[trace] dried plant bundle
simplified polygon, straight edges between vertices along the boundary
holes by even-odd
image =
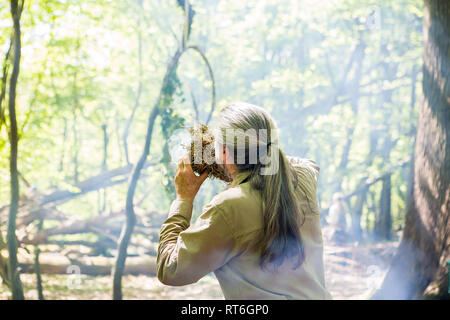
[[[207,126],[203,124],[199,124],[199,125],[189,128],[189,131],[192,137],[192,139],[189,148],[190,148],[191,164],[193,171],[198,174],[202,174],[206,170],[208,173],[208,178],[217,178],[223,181],[228,182],[233,181],[215,161],[211,164],[208,164],[202,156],[202,163],[194,163],[194,154],[195,156],[194,147],[195,145],[199,146],[200,144],[202,147],[202,155],[204,154],[206,149],[209,148],[210,154],[215,160],[214,147],[214,136]]]

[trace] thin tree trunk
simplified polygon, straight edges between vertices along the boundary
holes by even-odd
[[[133,170],[130,178],[126,201],[126,207],[125,211],[126,217],[126,222],[123,228],[119,241],[118,253],[115,266],[113,272],[113,300],[122,300],[122,290],[121,282],[127,254],[127,248],[136,222],[136,218],[133,201],[135,192],[142,168],[150,151],[151,138],[155,121],[160,112],[160,105],[164,95],[163,92],[167,85],[169,78],[176,68],[180,57],[184,50],[178,48],[168,67],[164,78],[159,96],[155,104],[149,117],[146,138],[143,152]]]
[[[61,152],[59,164],[58,168],[59,172],[64,172],[64,167],[65,149],[67,137],[67,120],[65,117],[63,120],[64,125],[63,130],[63,139],[61,148]]]
[[[360,84],[362,73],[362,68],[365,55],[365,49],[366,45],[360,34],[360,37],[355,56],[355,73],[354,78],[351,85],[351,94],[350,101],[351,107],[354,117],[358,117],[360,95],[359,94]],[[352,145],[353,139],[353,135],[357,122],[355,121],[351,127],[347,129],[347,140],[344,146],[339,165],[338,170],[339,173],[343,173],[347,167],[349,158],[350,150]],[[341,191],[342,181],[342,174],[337,181],[337,192]]]
[[[8,261],[2,256],[1,251],[7,247],[6,243],[4,241],[3,235],[0,229],[0,278],[7,287],[10,288],[10,284],[8,272]]]
[[[8,49],[5,55],[2,67],[2,78],[1,82],[0,99],[0,131],[4,123],[6,126],[5,109],[4,107],[3,109],[3,102],[5,98],[6,94],[6,90],[7,82],[9,67],[9,59],[11,51],[13,44],[13,39],[11,39],[10,42]]]
[[[78,95],[76,85],[76,73],[75,71],[74,80],[74,104],[72,108],[72,124],[73,146],[73,153],[72,158],[74,167],[73,170],[73,180],[76,185],[79,181],[79,177],[78,158],[79,145],[77,127],[77,117],[78,99]]]
[[[18,151],[18,136],[16,114],[16,87],[19,74],[21,51],[21,43],[20,20],[21,13],[23,6],[23,1],[20,5],[18,0],[11,0],[11,14],[13,19],[14,33],[14,57],[13,68],[10,80],[9,91],[9,103],[10,135],[10,175],[11,197],[7,233],[7,243],[9,255],[9,273],[11,285],[12,297],[15,300],[24,300],[22,284],[20,278],[17,256],[16,221],[18,209],[19,195],[19,187],[17,163]]]
[[[351,221],[350,230],[351,238],[355,241],[359,242],[362,238],[361,218],[363,206],[365,202],[367,193],[369,187],[366,179],[361,179],[357,189],[361,189],[357,196],[353,207],[349,205],[351,209]]]
[[[11,38],[9,46],[4,58],[2,66],[2,74],[0,96],[0,132],[4,123],[6,127],[5,109],[3,106],[3,102],[5,98],[6,94],[7,81],[8,77],[9,65],[9,59],[14,40],[15,39]],[[5,284],[10,288],[9,278],[7,268],[8,261],[5,260],[1,254],[1,250],[6,247],[2,233],[0,229],[0,277]]]
[[[66,146],[68,127],[67,119],[65,116],[63,119],[63,130],[62,139],[61,152],[59,161],[58,170],[60,172],[64,172],[64,163]],[[58,92],[57,91],[54,80],[54,74],[52,69],[50,67],[50,84],[53,91],[54,101],[57,107],[61,108],[62,104],[60,96]]]
[[[344,89],[346,80],[349,73],[355,64],[355,69],[353,81],[351,83],[351,94],[350,101],[352,110],[355,117],[357,116],[359,107],[360,92],[359,92],[362,73],[362,67],[365,55],[365,49],[366,45],[362,37],[361,33],[359,39],[352,52],[341,81],[336,86],[331,71],[329,76],[332,80],[334,91],[334,98],[332,103],[336,103],[337,98]],[[365,189],[362,193],[358,194],[355,202],[355,206],[352,209],[348,200],[347,201],[348,207],[351,208],[351,217],[350,234],[354,240],[359,241],[362,235],[362,230],[360,224],[362,207],[364,203],[366,190]],[[347,140],[344,146],[338,168],[339,176],[335,183],[336,192],[342,191],[342,182],[343,178],[342,174],[345,170],[347,166],[351,147],[353,141],[352,137],[355,129],[355,124],[347,130]],[[365,183],[365,179],[361,179],[358,185],[359,186]]]
[[[6,259],[5,260],[1,254],[0,255],[0,277],[4,284],[10,289],[11,287],[10,278],[8,272],[8,262]]]
[[[106,172],[108,170],[107,159],[108,155],[108,151],[109,137],[107,131],[107,125],[103,123],[102,127],[103,135],[103,153],[102,170],[101,168],[102,173]],[[101,206],[98,213],[102,213],[106,211],[107,197],[107,192],[106,188],[102,188]]]
[[[35,245],[35,262],[34,260],[36,277],[37,287],[38,299],[40,300],[44,300],[42,281],[40,264],[39,261],[40,250],[39,245]],[[38,227],[37,228],[38,232],[42,231],[43,225],[43,219],[40,219],[38,223]]]
[[[350,234],[353,241],[360,241],[362,237],[361,219],[363,206],[366,199],[367,193],[371,184],[367,181],[367,177],[362,177],[359,181],[357,187],[355,191],[358,190],[356,195],[356,199],[353,206],[349,205],[351,216]],[[374,155],[377,149],[378,142],[378,138],[376,133],[373,128],[373,124],[371,122],[370,127],[369,139],[370,143],[370,150],[365,162],[366,167],[368,167],[372,164]]]
[[[449,1],[425,0],[424,32],[423,96],[420,106],[415,149],[413,194],[408,207],[403,237],[389,270],[380,289],[373,297],[381,299],[402,299],[421,298],[425,295],[440,298],[449,298],[446,261],[450,258],[450,120],[450,100],[449,96],[450,63],[449,59],[450,53],[450,5]]]
[[[192,18],[195,13],[192,9],[188,1],[178,0],[178,3],[186,13],[187,12],[186,16],[183,41],[181,46],[175,53],[170,61],[165,74],[160,91],[159,96],[155,104],[149,117],[145,142],[144,149],[137,163],[133,169],[129,182],[129,186],[127,194],[125,211],[126,217],[126,221],[121,233],[116,261],[113,271],[113,300],[122,300],[122,277],[125,267],[125,263],[127,255],[127,248],[131,238],[136,221],[136,216],[134,210],[133,199],[142,168],[145,164],[146,159],[150,151],[151,140],[154,124],[157,117],[166,106],[168,97],[166,93],[166,89],[173,73],[175,72],[182,54],[188,49],[192,49],[200,53],[203,59],[207,65],[211,74],[211,69],[209,64],[204,55],[198,47],[194,46],[186,46],[189,38],[192,22]],[[213,100],[212,113],[215,99]],[[214,81],[212,77],[214,91]]]
[[[391,238],[392,221],[391,216],[391,175],[388,175],[382,179],[382,189],[380,197],[379,206],[379,213],[376,219],[375,228],[375,235],[378,240],[390,240]]]
[[[212,83],[211,84],[211,105],[210,110],[205,123],[207,125],[210,121],[212,117],[212,115],[215,109],[216,101],[216,96],[215,81],[213,71],[211,66],[208,60],[205,55],[201,50],[199,47],[191,45],[191,46],[186,47],[186,51],[187,50],[191,49],[197,52],[201,57],[203,61],[208,69],[208,72]]]
[[[72,124],[73,146],[73,153],[72,158],[73,156],[74,174],[73,178],[76,185],[79,181],[79,162],[78,164],[79,148],[80,144],[79,141],[77,125],[78,120],[77,117],[77,111],[79,108],[79,95],[77,81],[78,73],[76,67],[73,76],[73,94],[72,117]],[[79,59],[80,39],[78,36],[75,49],[76,53],[75,54],[76,59]]]
[[[142,45],[141,22],[141,18],[139,14],[137,21],[137,29],[138,51],[138,84],[135,98],[135,102],[130,116],[125,126],[123,134],[123,146],[126,160],[127,164],[130,164],[129,155],[128,144],[128,140],[129,130],[133,121],[135,113],[138,108],[140,104],[140,99],[141,97],[143,84],[142,83],[142,76],[143,72],[142,65]],[[142,0],[138,0],[138,5],[142,11]]]
[[[376,217],[375,226],[375,237],[379,240],[390,240],[391,238],[392,221],[391,204],[391,192],[392,186],[391,181],[392,175],[388,174],[382,178],[382,188],[379,203],[379,211]],[[386,130],[387,133],[383,144],[380,152],[382,156],[384,163],[390,163],[390,154],[394,144],[391,140],[391,138]],[[387,116],[386,122],[390,116],[390,112],[386,112]]]

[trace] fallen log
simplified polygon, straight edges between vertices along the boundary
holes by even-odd
[[[44,196],[39,205],[44,205],[51,202],[62,201],[84,194],[88,192],[111,186],[120,183],[127,181],[127,177],[119,179],[116,178],[125,175],[127,175],[131,172],[132,166],[128,165],[123,167],[114,169],[100,174],[85,180],[81,182],[74,186],[75,191],[65,190],[57,190],[49,194]]]
[[[19,204],[19,211],[25,211],[29,213],[28,205],[34,205],[35,209],[40,210],[42,207],[50,205],[59,205],[72,199],[90,192],[109,187],[126,182],[133,167],[131,164],[126,166],[117,168],[99,174],[82,181],[75,185],[71,186],[71,190],[57,189],[48,194],[42,194],[36,190],[33,190],[31,196],[21,196]],[[0,206],[0,213],[9,209],[9,205]],[[144,168],[157,164],[159,162],[149,162],[145,164]]]
[[[106,216],[97,216],[89,219],[81,220],[69,220],[59,225],[59,226],[43,230],[33,234],[24,233],[22,238],[19,235],[19,242],[26,244],[30,244],[34,245],[46,243],[49,238],[53,236],[74,234],[91,233],[95,233],[100,234],[109,238],[113,237],[110,232],[119,234],[122,226],[124,222],[110,221],[116,219],[123,219],[123,210],[121,211],[112,213]],[[152,238],[156,238],[158,234],[160,225],[145,223],[147,224],[139,224],[138,233]],[[149,213],[150,216],[144,217],[147,219],[152,219],[151,216],[154,215],[158,217],[155,222],[159,223],[159,217],[161,214],[157,212]],[[117,241],[117,238],[112,240]]]
[[[68,275],[80,272],[80,274],[94,276],[107,276],[111,274],[114,263],[113,259],[83,259],[84,261],[74,261],[70,262],[68,258],[63,261],[57,261],[58,259],[55,261],[51,261],[41,258],[40,268],[42,274],[49,274],[53,275],[58,274],[66,274]],[[124,273],[128,275],[141,275],[156,276],[156,257],[128,257]],[[35,273],[35,266],[33,262],[29,261],[30,262],[20,263],[21,273]]]
[[[40,202],[40,206],[46,205],[49,203],[53,203],[58,202],[58,204],[68,201],[75,197],[104,188],[110,187],[128,181],[128,176],[133,168],[131,164],[126,166],[114,169],[104,172],[80,182],[73,187],[74,191],[68,190],[56,190],[48,195],[44,195]],[[149,162],[144,165],[143,169],[156,164],[159,162]]]
[[[83,220],[69,221],[60,225],[60,226],[38,232],[33,235],[26,235],[26,238],[19,239],[21,243],[32,244],[37,244],[45,242],[48,237],[58,235],[62,235],[84,233],[92,232],[91,228],[97,225],[104,225],[108,220],[120,215],[120,212],[118,212],[108,216],[99,216],[89,219]]]

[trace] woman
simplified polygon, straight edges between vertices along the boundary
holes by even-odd
[[[161,228],[157,262],[159,280],[164,284],[178,286],[194,283],[210,272],[215,273],[226,299],[331,299],[325,287],[323,261],[323,248],[318,205],[316,195],[319,168],[312,161],[304,159],[288,159],[278,147],[275,122],[264,109],[247,103],[235,103],[222,110],[217,127],[215,153],[217,163],[221,163],[225,170],[233,180],[228,189],[214,197],[194,224],[190,224],[194,199],[207,174],[195,175],[186,155],[178,165],[175,177],[177,199],[171,204],[169,216]],[[255,149],[259,157],[254,157]]]

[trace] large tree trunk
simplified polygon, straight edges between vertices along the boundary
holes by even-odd
[[[10,177],[11,201],[9,209],[9,213],[7,233],[7,242],[9,257],[9,274],[13,299],[24,299],[23,289],[20,279],[17,255],[16,222],[16,218],[18,210],[19,194],[19,187],[17,163],[18,149],[18,134],[16,116],[16,89],[19,72],[21,51],[20,17],[23,6],[23,1],[20,5],[18,0],[11,0],[11,14],[13,19],[14,33],[14,57],[13,68],[10,80],[9,93],[9,103],[10,135]]]
[[[419,117],[415,149],[413,193],[408,208],[403,238],[380,290],[375,294],[374,298],[389,299],[409,299],[420,298],[425,295],[449,299],[446,261],[450,258],[450,186],[450,62],[450,1],[425,0],[424,33],[423,97],[419,109]]]

